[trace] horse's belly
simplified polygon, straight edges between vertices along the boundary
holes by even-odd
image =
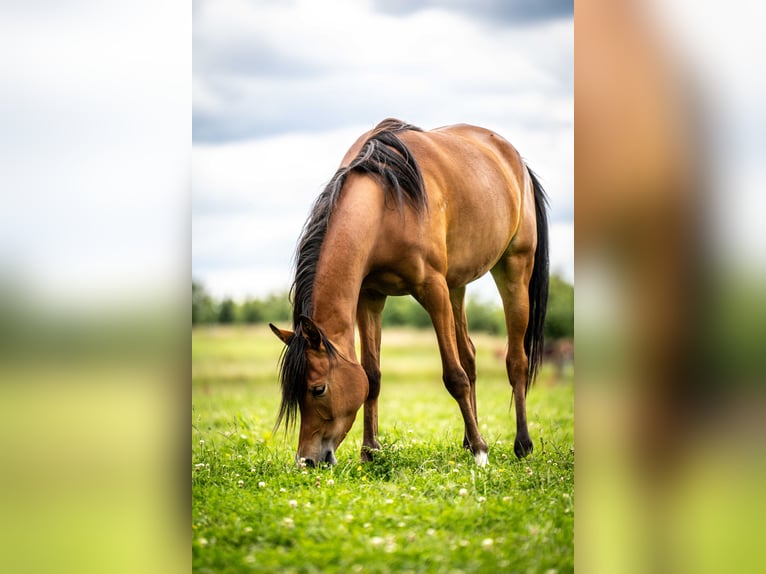
[[[501,254],[498,254],[491,258],[468,262],[460,265],[450,262],[446,277],[447,283],[450,288],[461,287],[466,285],[481,277],[491,270],[499,259]]]
[[[501,216],[496,213],[486,217],[480,222],[467,225],[454,226],[449,232],[447,246],[447,282],[450,287],[456,287],[463,286],[481,277],[493,268],[506,251],[511,240],[513,232],[513,224],[508,217]]]

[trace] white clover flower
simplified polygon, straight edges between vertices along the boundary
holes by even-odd
[[[283,525],[284,525],[289,528],[293,528],[294,526],[294,520],[290,517],[284,517],[282,521]]]
[[[282,487],[279,490],[280,493],[284,493],[286,492],[286,488]]]
[[[251,527],[248,526],[243,529],[245,533],[251,533],[253,531],[252,527]]]
[[[494,542],[492,538],[487,538],[483,540],[481,544],[483,548],[487,549],[492,547]]]
[[[297,502],[295,499],[292,499],[288,501],[288,505],[292,508],[296,508],[298,503]]]
[[[352,514],[347,514],[343,517],[346,522],[350,522],[353,521],[354,517]]]
[[[205,538],[202,537],[197,539],[197,541],[199,545],[204,547],[208,545],[209,541]]]
[[[477,499],[478,502],[481,503],[485,502],[486,501],[486,497],[482,496],[479,496]]]
[[[239,487],[243,487],[244,485],[244,481],[239,479],[237,483]]]
[[[264,488],[266,485],[267,484],[263,481],[259,481],[258,483],[258,487],[260,488]]]
[[[370,543],[372,546],[376,546],[376,547],[381,545],[384,543],[384,539],[381,537],[377,536],[370,538]]]
[[[461,488],[458,494],[461,496],[467,496],[468,492],[468,490],[464,488]]]
[[[432,528],[429,528],[426,532],[427,535],[429,536],[433,536],[436,534],[436,530]]]
[[[385,499],[385,504],[393,504],[394,501],[391,499]]]
[[[336,482],[332,479],[328,479],[326,483],[329,486],[333,486],[335,483]]]

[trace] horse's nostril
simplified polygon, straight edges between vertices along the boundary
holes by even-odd
[[[307,458],[304,461],[306,465],[307,466],[312,468],[315,467],[315,463],[313,459]]]
[[[325,462],[331,465],[333,465],[337,463],[337,461],[332,450],[329,450],[326,454],[324,461]]]

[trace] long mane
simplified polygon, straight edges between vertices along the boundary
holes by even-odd
[[[330,216],[338,202],[349,173],[364,173],[374,178],[384,190],[387,200],[392,199],[401,210],[405,204],[422,214],[429,209],[421,169],[407,147],[397,134],[405,130],[423,131],[419,128],[395,119],[386,119],[379,123],[372,131],[357,155],[348,165],[338,169],[317,199],[303,228],[295,254],[295,274],[291,289],[291,299],[293,306],[293,326],[295,335],[284,349],[280,363],[280,375],[282,400],[275,428],[285,421],[285,430],[294,425],[299,403],[306,391],[306,357],[307,343],[301,331],[301,316],[312,317],[313,309],[313,287],[321,249],[328,227]],[[320,332],[331,362],[337,357],[337,352],[330,341]]]

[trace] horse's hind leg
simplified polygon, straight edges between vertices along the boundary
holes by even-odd
[[[487,446],[479,431],[476,417],[471,398],[471,383],[460,361],[450,294],[444,275],[433,274],[425,283],[418,287],[414,295],[428,312],[434,325],[443,365],[443,378],[446,388],[458,403],[463,417],[468,445],[478,465],[483,467],[487,462]]]
[[[520,459],[533,451],[533,445],[528,432],[526,412],[526,394],[528,374],[528,358],[523,345],[529,319],[529,307],[528,284],[533,265],[533,260],[528,253],[511,254],[506,255],[493,269],[492,273],[503,302],[508,340],[508,348],[506,356],[506,368],[515,401],[516,419],[516,435],[514,443],[514,452]]]
[[[465,287],[450,289],[450,299],[454,318],[456,337],[456,341],[461,364],[469,380],[470,386],[470,395],[471,403],[474,415],[478,421],[475,387],[476,379],[475,348],[468,334],[467,320],[464,307]],[[468,435],[464,433],[463,447],[469,450],[470,446]]]
[[[363,442],[361,452],[361,460],[366,461],[372,460],[372,452],[381,448],[377,440],[378,430],[378,399],[381,381],[380,362],[381,327],[381,316],[386,300],[386,296],[361,293],[357,309],[357,322],[359,327],[361,350],[361,363],[368,377],[369,389],[368,396],[364,404],[364,419]]]

